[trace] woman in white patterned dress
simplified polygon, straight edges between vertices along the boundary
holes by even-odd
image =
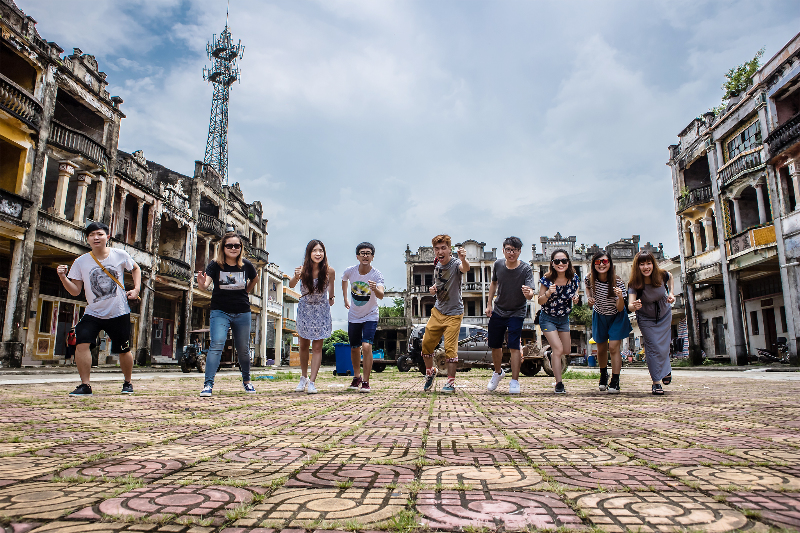
[[[305,391],[309,394],[316,394],[315,381],[321,364],[323,341],[332,335],[332,322],[330,309],[334,302],[334,289],[335,271],[328,264],[325,248],[321,241],[314,239],[309,242],[306,249],[303,265],[295,269],[294,275],[289,282],[290,288],[294,288],[301,281],[301,296],[297,311],[297,328],[300,339],[299,346],[302,377],[295,391],[300,392]],[[310,377],[308,374],[309,347],[312,353]]]

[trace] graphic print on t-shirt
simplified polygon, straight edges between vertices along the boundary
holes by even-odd
[[[363,281],[351,281],[351,295],[353,304],[360,307],[367,304],[370,300],[371,294],[371,290],[368,283]]]
[[[446,301],[448,297],[446,286],[453,272],[445,267],[440,267],[435,284],[437,292],[436,293],[436,298],[440,301]]]
[[[220,290],[240,290],[246,288],[246,281],[245,272],[242,271],[238,272],[230,272],[220,271],[219,276],[219,281],[218,285]]]
[[[89,281],[90,279],[90,287],[95,298],[93,302],[98,302],[114,298],[116,292],[119,287],[100,267],[95,267],[90,272]],[[112,267],[106,267],[106,270],[112,275],[119,280],[119,273]]]

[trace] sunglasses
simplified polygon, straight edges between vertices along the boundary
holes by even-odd
[[[606,265],[610,263],[611,262],[607,259],[598,259],[600,260],[596,260],[594,263],[595,266]]]
[[[225,248],[228,249],[239,249],[241,248],[241,244],[237,244],[227,243],[229,244],[225,244]]]
[[[555,265],[565,265],[569,264],[570,260],[568,259],[553,259],[552,262]]]

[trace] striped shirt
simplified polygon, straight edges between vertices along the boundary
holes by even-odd
[[[599,314],[607,316],[615,315],[619,312],[616,306],[617,296],[608,297],[608,286],[607,282],[595,281],[595,294],[592,295],[590,280],[588,274],[585,278],[586,295],[594,298],[594,303],[593,310]],[[617,287],[625,291],[625,283],[617,276],[616,283]]]

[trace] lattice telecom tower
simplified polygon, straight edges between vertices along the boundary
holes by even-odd
[[[203,78],[213,84],[214,88],[209,129],[204,159],[205,163],[210,165],[218,171],[222,178],[224,183],[228,181],[228,145],[227,141],[228,127],[228,108],[231,85],[240,79],[240,72],[236,64],[237,60],[242,58],[244,49],[240,41],[234,46],[229,28],[226,13],[226,26],[218,38],[214,35],[211,43],[207,43],[207,55],[214,65],[210,68],[203,67]]]

